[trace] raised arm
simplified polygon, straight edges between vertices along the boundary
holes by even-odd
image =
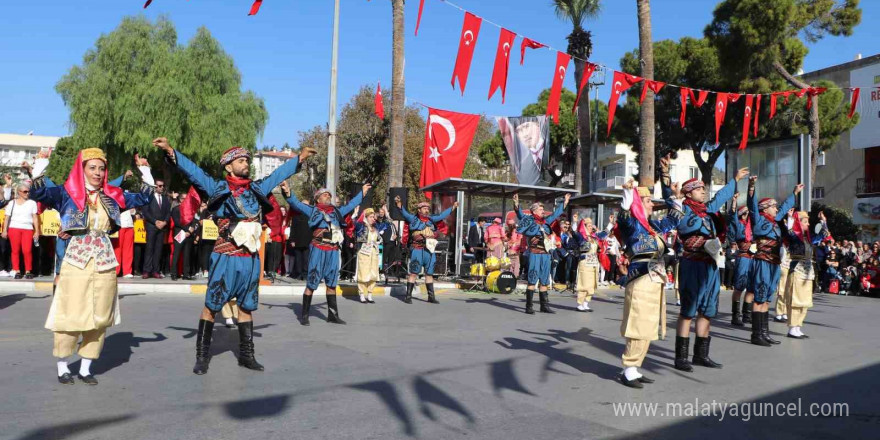
[[[737,182],[732,178],[722,189],[718,191],[712,199],[706,204],[707,212],[712,213],[716,213],[720,211],[725,203],[732,199],[736,191]]]
[[[167,161],[173,165],[194,185],[207,194],[209,199],[213,197],[221,187],[221,183],[211,177],[193,162],[180,152],[173,149],[165,138],[158,138],[152,141],[154,146],[165,152]]]
[[[315,208],[309,205],[302,202],[291,192],[289,196],[286,200],[290,207],[307,216],[310,218]]]
[[[567,206],[571,196],[568,192],[564,197],[564,202],[556,205],[554,212],[552,215],[546,218],[546,223],[551,224],[562,214]]]
[[[353,212],[355,208],[359,206],[363,200],[364,194],[368,189],[370,185],[368,184],[364,186],[365,189],[357,194],[349,203],[344,206],[339,208],[339,212],[344,217]]]
[[[431,216],[430,218],[433,223],[436,223],[442,221],[450,215],[455,208],[457,208],[458,204],[456,201],[454,204],[445,210],[438,214]]]
[[[268,194],[288,178],[298,172],[300,168],[299,165],[303,162],[305,157],[310,157],[315,150],[307,148],[298,156],[296,156],[286,162],[264,179],[257,182],[257,186],[262,190],[264,194]],[[309,154],[305,155],[307,151]]]
[[[788,196],[779,208],[776,218],[776,221],[780,221],[784,219],[790,209],[794,207],[797,195],[801,192],[804,186],[802,183],[794,187],[793,193]]]
[[[754,225],[758,225],[761,218],[758,209],[758,202],[755,196],[756,190],[756,184],[757,176],[753,176],[749,178],[747,198],[747,205],[749,209],[749,214],[751,217]]]

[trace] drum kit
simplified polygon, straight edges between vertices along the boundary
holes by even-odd
[[[483,281],[481,287],[489,292],[496,293],[510,294],[516,289],[517,281],[516,276],[508,270],[511,266],[511,262],[510,258],[506,257],[499,258],[494,256],[486,257],[485,263],[479,263],[471,265],[470,271],[470,275]]]

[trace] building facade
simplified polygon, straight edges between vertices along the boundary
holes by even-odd
[[[256,175],[254,176],[255,180],[263,179],[296,155],[291,149],[278,150],[257,150],[253,158],[252,163],[255,169]]]
[[[5,167],[19,167],[25,161],[33,164],[36,155],[41,151],[50,151],[54,149],[60,137],[48,136],[39,136],[31,134],[12,134],[0,133],[0,166]]]

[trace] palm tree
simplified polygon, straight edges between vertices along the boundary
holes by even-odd
[[[583,24],[586,19],[596,17],[600,11],[600,0],[551,0],[556,13],[560,19],[570,21],[573,26],[573,30],[567,38],[569,42],[567,52],[574,57],[576,87],[580,86],[585,66],[584,60],[588,60],[592,53],[592,46],[591,33],[583,29]],[[589,85],[583,90],[581,99],[578,104],[578,136],[579,140],[575,160],[575,188],[582,193],[589,192],[591,175],[590,151],[591,141],[590,112]]]
[[[391,115],[391,155],[388,188],[403,186],[404,154],[404,133],[405,129],[404,112],[405,88],[404,73],[404,6],[405,0],[392,0],[393,28],[392,90]]]
[[[640,145],[639,176],[639,186],[654,187],[655,163],[655,129],[654,92],[648,89],[646,98],[640,108],[640,117],[639,140]],[[650,9],[650,0],[636,0],[638,13],[639,39],[639,49],[641,69],[641,76],[646,80],[654,80],[652,31]]]

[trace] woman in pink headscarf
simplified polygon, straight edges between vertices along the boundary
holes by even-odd
[[[505,256],[505,246],[504,246],[506,238],[501,219],[499,218],[495,218],[492,224],[487,227],[487,234],[488,238],[487,245],[488,246],[490,255],[500,259]]]

